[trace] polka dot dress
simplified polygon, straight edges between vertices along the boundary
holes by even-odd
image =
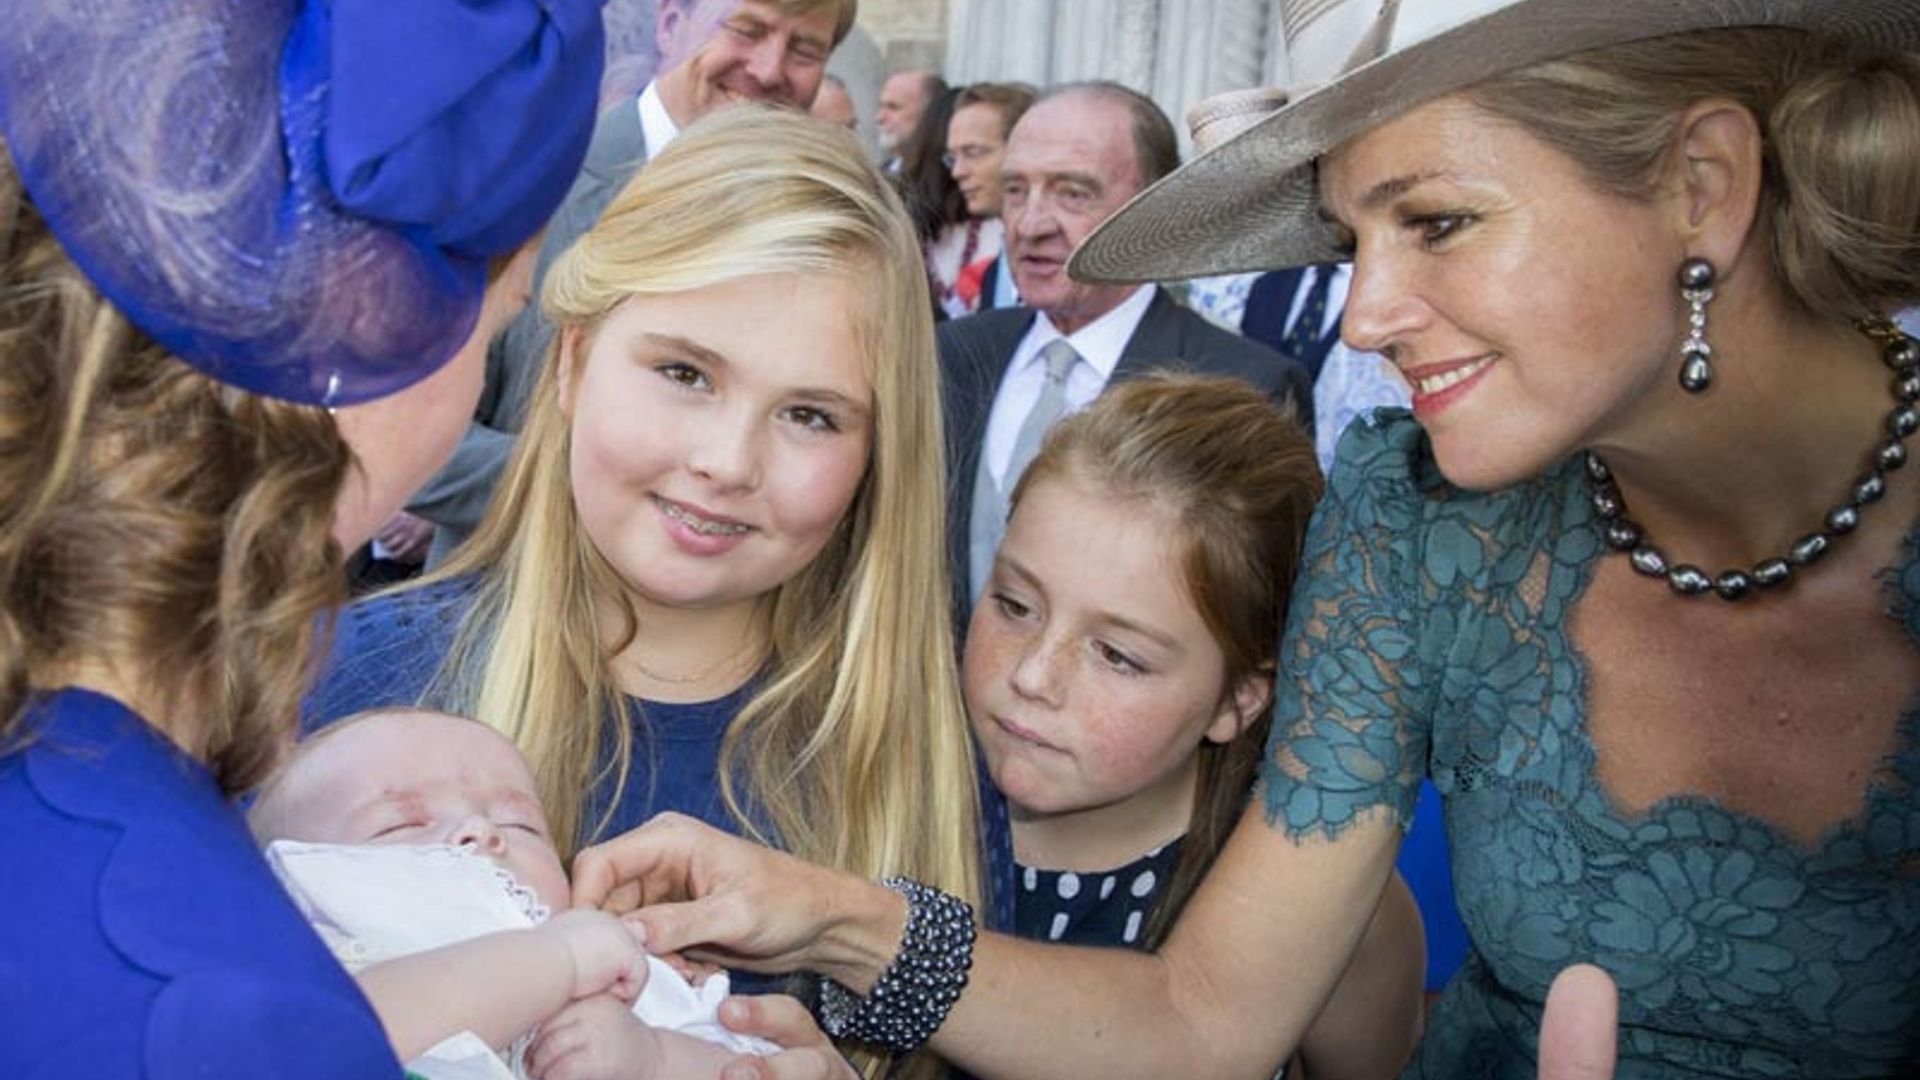
[[[1044,870],[1016,863],[1014,898],[1015,933],[1022,938],[1079,945],[1142,948],[1141,939],[1154,907],[1175,867],[1183,840],[1177,839],[1124,866],[1110,871],[1086,872]],[[1286,1070],[1283,1066],[1274,1074],[1274,1080],[1285,1080]]]
[[[1118,869],[1096,872],[1053,871],[1016,864],[1015,929],[1019,936],[1036,940],[1086,945],[1121,946],[1138,948],[1157,899],[1178,858],[1181,841],[1176,840]]]

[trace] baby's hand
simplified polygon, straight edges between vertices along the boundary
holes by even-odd
[[[615,916],[587,909],[574,909],[557,914],[541,926],[542,931],[559,936],[572,961],[574,976],[572,998],[579,999],[604,993],[629,1003],[637,997],[647,978],[647,962],[637,931]]]
[[[635,1017],[627,1004],[603,993],[575,1001],[542,1025],[525,1058],[528,1071],[535,1080],[644,1080],[655,1075],[662,1060],[660,1033]]]

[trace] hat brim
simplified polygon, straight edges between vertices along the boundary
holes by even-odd
[[[1319,212],[1313,162],[1326,152],[1420,104],[1500,74],[1585,50],[1695,30],[1749,26],[1794,28],[1823,32],[1888,48],[1920,47],[1920,3],[1911,0],[1553,0],[1522,0],[1380,57],[1306,93],[1142,191],[1092,232],[1073,255],[1068,272],[1077,280],[1093,282],[1161,281],[1335,261],[1343,258]]]

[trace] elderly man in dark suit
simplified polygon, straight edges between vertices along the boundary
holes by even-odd
[[[1050,91],[1024,114],[1010,136],[1001,175],[1007,259],[1025,306],[995,310],[945,323],[939,332],[949,456],[950,555],[958,620],[962,626],[982,589],[1004,528],[1009,496],[1048,427],[1065,413],[1086,405],[1111,381],[1165,366],[1241,378],[1299,409],[1304,420],[1311,405],[1311,384],[1301,367],[1264,346],[1219,328],[1184,307],[1158,286],[1086,284],[1069,279],[1065,265],[1076,244],[1128,199],[1178,165],[1177,140],[1170,122],[1151,100],[1116,83],[1069,84]]]
[[[640,167],[696,119],[736,101],[751,100],[807,110],[819,90],[832,49],[852,30],[858,0],[660,0],[656,26],[664,69],[636,96],[607,109],[597,122],[582,171],[546,230],[534,275],[535,298],[551,262],[589,228]],[[489,353],[486,383],[476,416],[451,462],[414,498],[408,510],[437,526],[430,561],[436,562],[476,526],[509,455],[553,334],[535,300],[495,343]]]

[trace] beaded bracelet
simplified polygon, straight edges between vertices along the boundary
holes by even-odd
[[[821,980],[819,1011],[821,1025],[829,1036],[865,1042],[899,1054],[917,1050],[938,1028],[967,983],[976,933],[971,906],[962,899],[904,877],[889,877],[881,883],[907,899],[909,915],[898,952],[864,999],[830,978]]]

